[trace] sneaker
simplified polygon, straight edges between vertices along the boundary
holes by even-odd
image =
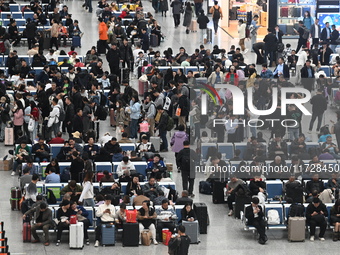
[[[94,246],[94,247],[98,247],[99,245],[99,241],[97,239]]]
[[[51,244],[49,242],[45,242],[44,244],[45,246],[49,246]]]
[[[314,236],[311,236],[310,239],[310,241],[314,242],[315,239]]]
[[[308,134],[311,134],[313,132],[310,130],[309,129]]]
[[[245,49],[243,53],[244,54],[246,54],[248,51],[248,49]]]
[[[232,216],[233,214],[233,210],[230,210],[228,214],[228,216]]]
[[[38,239],[34,240],[32,240],[32,243],[39,243],[41,241]]]
[[[190,197],[193,198],[195,197],[195,194],[190,194]]]
[[[319,240],[321,241],[325,241],[325,238],[324,237],[320,237]]]
[[[158,245],[158,242],[156,241],[154,241],[154,245]]]
[[[15,175],[15,171],[12,171],[11,176],[14,176]]]
[[[142,243],[143,242],[139,241],[139,245],[142,245]]]
[[[60,240],[57,240],[56,246],[59,246],[60,244]]]
[[[85,241],[86,245],[90,245],[90,243],[89,239],[86,239]]]

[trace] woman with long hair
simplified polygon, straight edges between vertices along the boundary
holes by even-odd
[[[18,101],[15,101],[13,111],[12,109],[14,117],[13,118],[14,132],[15,140],[19,139],[18,138],[18,131],[21,130],[24,123],[24,108],[22,103],[20,100],[16,100]]]
[[[126,132],[129,133],[127,129],[129,122],[129,116],[125,111],[125,109],[121,100],[118,100],[116,103],[116,112],[115,110],[116,123],[117,127],[116,128],[116,137],[118,141],[121,139],[121,135],[123,129],[125,133]]]
[[[130,126],[130,138],[133,139],[137,139],[138,123],[139,120],[141,116],[141,105],[138,98],[138,95],[134,95],[131,100],[130,103],[130,107],[128,108],[130,112],[130,119],[131,117]]]
[[[60,174],[60,169],[59,165],[58,160],[57,158],[53,158],[50,163],[46,166],[45,175],[47,176],[49,172],[49,171],[52,167],[56,170],[55,171],[56,174]]]
[[[94,196],[93,185],[92,181],[93,177],[93,172],[87,172],[84,179],[82,184],[83,188],[83,190],[79,199],[79,202],[83,202],[83,206],[90,206],[95,207]]]
[[[333,241],[335,241],[340,240],[340,199],[337,199],[334,205],[331,209],[330,212],[330,221],[331,223],[334,227],[333,237]]]
[[[31,110],[30,117],[35,120],[34,127],[34,128],[32,132],[30,132],[31,134],[31,139],[33,142],[37,135],[39,126],[39,110],[35,102],[34,101],[30,101]]]
[[[191,24],[193,13],[192,6],[191,8],[191,4],[188,0],[188,2],[186,2],[186,6],[184,14],[183,26],[186,27],[186,33],[189,34],[190,32],[189,28]]]
[[[309,30],[311,29],[311,27],[314,23],[313,18],[311,16],[309,11],[305,11],[303,21],[305,27]]]

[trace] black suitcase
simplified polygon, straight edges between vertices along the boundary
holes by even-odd
[[[129,80],[130,70],[129,68],[121,68],[121,72],[120,81],[121,82],[124,80]]]
[[[97,43],[97,50],[98,54],[106,54],[106,49],[104,43],[102,41],[98,40]]]
[[[153,47],[158,47],[158,36],[154,34],[151,34],[150,37],[150,46]]]
[[[44,49],[50,49],[51,33],[48,31],[44,31],[43,33],[44,37],[43,46]]]
[[[240,212],[244,210],[244,205],[246,204],[250,204],[251,202],[251,197],[245,196],[236,196],[235,199],[235,208],[234,212],[235,218],[241,219],[240,218]]]
[[[194,210],[196,214],[199,224],[199,228],[200,234],[207,234],[208,217],[208,213],[206,204],[204,203],[194,203]]]
[[[138,246],[139,244],[139,223],[123,223],[123,232],[122,241],[123,247],[128,246]]]
[[[213,194],[212,195],[212,200],[214,204],[220,204],[225,202],[224,199],[224,189],[226,186],[226,182],[224,181],[214,181],[212,185]]]

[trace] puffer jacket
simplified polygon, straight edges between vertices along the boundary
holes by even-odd
[[[184,131],[176,131],[172,137],[171,141],[172,151],[176,153],[183,149],[183,142],[187,140],[188,140],[188,136],[186,132]]]

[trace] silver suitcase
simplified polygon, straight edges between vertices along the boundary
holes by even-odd
[[[306,222],[306,218],[304,217],[289,217],[288,222],[288,241],[295,242],[301,242],[305,241],[305,236]]]
[[[182,224],[185,228],[185,233],[190,237],[191,241],[190,243],[192,244],[193,243],[197,244],[200,243],[199,238],[199,225],[197,220],[195,221],[182,221]]]
[[[82,249],[84,245],[84,232],[83,227],[84,229],[83,222],[79,222],[75,224],[70,224],[69,231],[69,243],[70,249]]]
[[[151,138],[150,136],[150,141],[154,146],[156,152],[160,152],[160,137],[158,137],[152,136]]]

